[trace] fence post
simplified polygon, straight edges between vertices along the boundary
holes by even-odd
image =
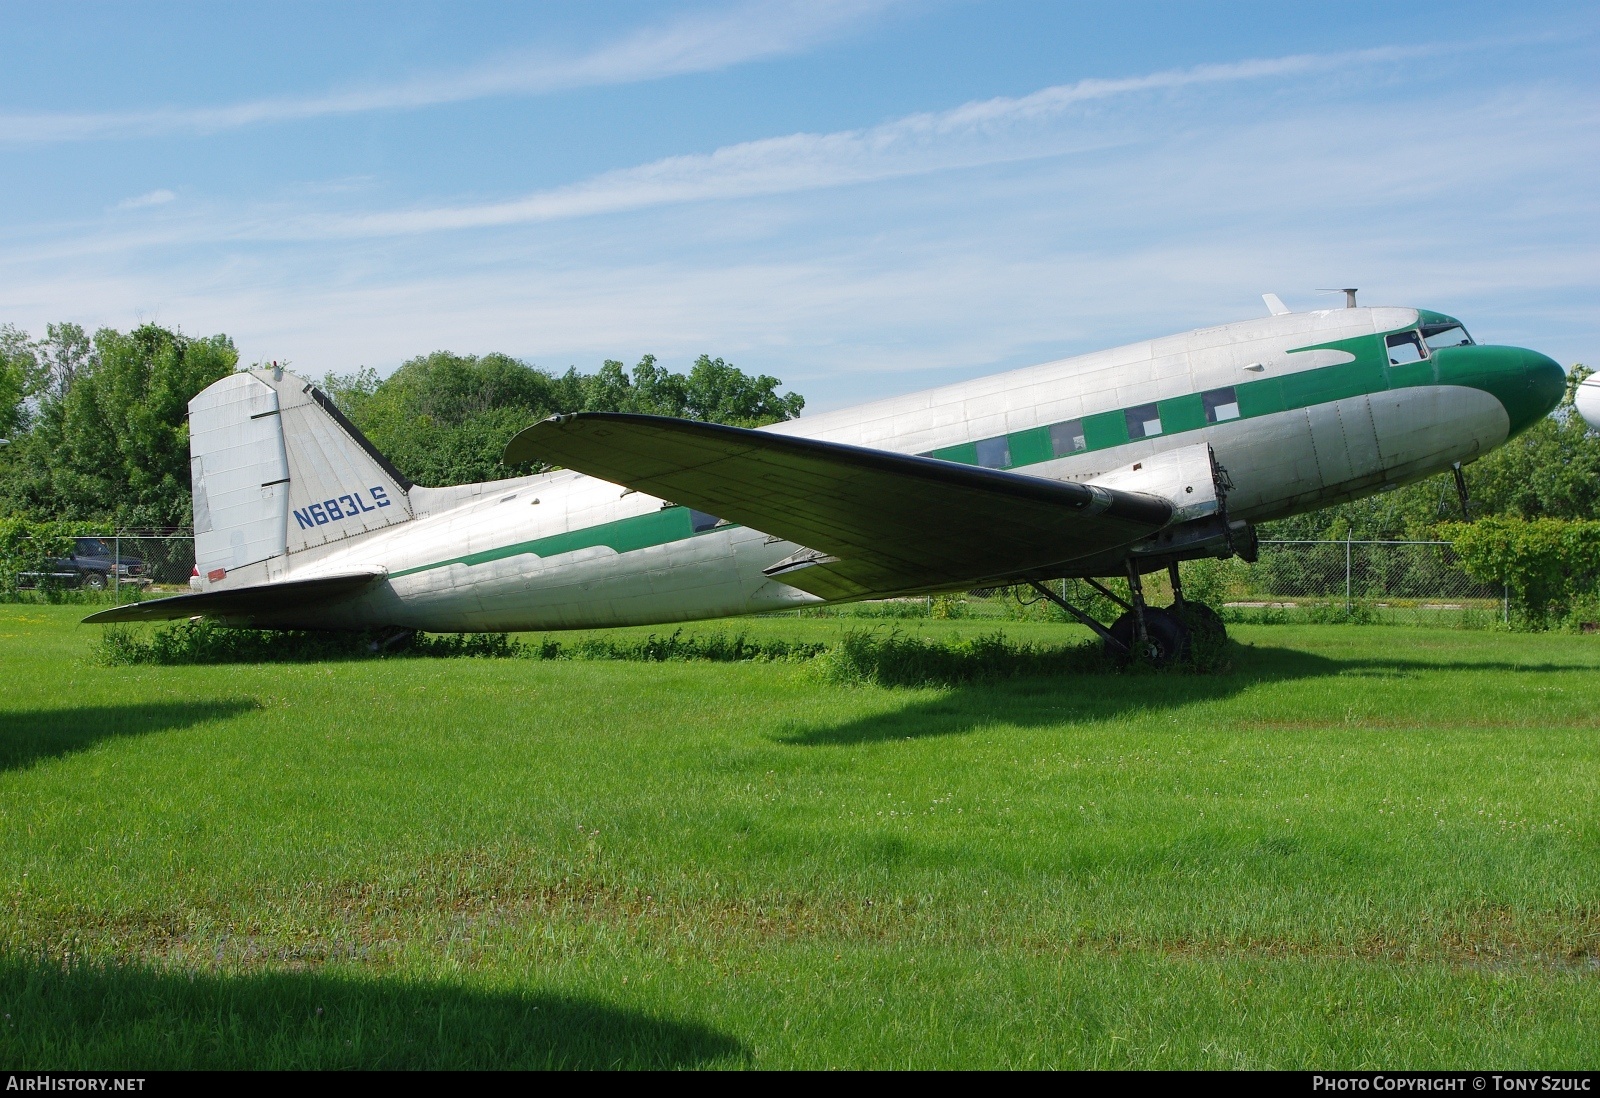
[[[1503,624],[1509,625],[1509,584],[1503,585]]]
[[[117,606],[120,602],[119,584],[120,580],[120,532],[114,532],[113,542],[114,540],[112,578],[112,584],[113,604]]]
[[[1352,589],[1352,557],[1350,532],[1347,531],[1346,546],[1346,612],[1348,616],[1353,612]]]

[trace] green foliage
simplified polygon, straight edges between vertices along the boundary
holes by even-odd
[[[125,334],[108,328],[96,332],[91,349],[81,330],[71,325],[51,325],[51,338],[36,348],[30,394],[38,403],[28,431],[13,441],[0,472],[0,491],[6,511],[41,518],[71,518],[127,528],[176,528],[191,522],[187,403],[199,390],[234,371],[238,355],[227,336],[194,338],[150,324]]]
[[[0,328],[0,436],[11,440],[0,452],[0,513],[75,520],[125,528],[182,528],[191,522],[186,405],[195,394],[237,367],[237,353],[227,336],[195,338],[150,324],[126,334],[103,328],[91,338],[76,324],[52,324],[39,342],[11,326]],[[631,371],[609,360],[592,376],[571,369],[558,377],[505,355],[466,356],[439,352],[411,359],[385,380],[369,368],[325,377],[324,387],[355,424],[404,472],[419,483],[438,485],[478,482],[536,471],[500,465],[504,445],[521,429],[554,413],[580,410],[641,412],[755,426],[794,417],[805,405],[799,394],[777,394],[778,378],[747,375],[722,359],[702,355],[686,374],[674,373],[646,355]]]
[[[1480,581],[1502,583],[1510,588],[1526,624],[1537,628],[1568,616],[1577,600],[1594,597],[1600,573],[1600,521],[1567,521],[1550,518],[1527,520],[1505,517],[1489,517],[1470,524],[1449,524],[1439,528],[1440,535],[1452,540],[1466,570]]]
[[[328,375],[323,386],[346,414],[395,465],[420,484],[439,485],[480,482],[536,470],[501,466],[500,457],[507,442],[522,429],[553,414],[576,411],[636,412],[757,427],[797,416],[805,404],[800,394],[777,395],[778,378],[748,375],[722,360],[702,355],[686,376],[659,366],[653,356],[646,355],[629,373],[620,362],[608,359],[594,375],[580,375],[574,368],[557,377],[505,355],[463,356],[441,351],[409,360],[384,381],[368,368],[349,375]]]
[[[1114,669],[1096,641],[1059,646],[1009,641],[1002,632],[939,641],[902,633],[897,629],[850,629],[820,657],[817,666],[821,677],[829,683],[894,687],[933,686],[997,681],[1011,678],[1106,672]]]
[[[822,653],[822,644],[753,639],[743,633],[730,636],[719,632],[686,634],[680,629],[664,636],[625,637],[586,635],[563,641],[546,636],[532,642],[503,634],[419,634],[392,644],[393,635],[359,632],[268,631],[230,627],[206,620],[178,622],[148,630],[114,626],[104,629],[96,645],[96,659],[105,666],[293,663],[413,656],[433,658],[516,658],[538,660],[616,660],[640,662],[693,661],[728,662],[810,659]]]
[[[37,371],[37,356],[34,346],[25,333],[10,325],[0,326],[0,438],[9,439],[27,424],[29,416],[25,401],[31,395]]]
[[[71,551],[71,530],[66,524],[30,521],[26,519],[0,517],[0,598],[14,598],[26,574],[47,572],[52,560],[69,555]]]

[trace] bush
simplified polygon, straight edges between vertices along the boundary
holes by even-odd
[[[1600,571],[1600,521],[1550,519],[1527,520],[1490,516],[1473,523],[1453,523],[1439,527],[1439,535],[1452,541],[1466,571],[1480,582],[1504,584],[1510,589],[1520,623],[1531,628],[1545,628],[1568,619],[1594,598]]]
[[[71,532],[66,524],[54,522],[37,522],[19,518],[0,518],[0,598],[15,599],[20,586],[29,573],[47,573],[54,559],[70,555],[72,548]]]
[[[102,634],[96,652],[101,663],[115,666],[144,664],[173,665],[236,663],[305,662],[409,656],[429,658],[508,658],[642,661],[699,660],[718,662],[809,659],[823,652],[824,644],[752,640],[743,634],[687,636],[680,629],[669,635],[621,640],[590,636],[566,643],[546,637],[531,643],[503,634],[429,634],[287,631],[234,628],[201,619],[160,626],[148,632],[126,627],[107,627]]]
[[[946,685],[1045,675],[1078,674],[1109,671],[1114,668],[1096,641],[1055,648],[1008,641],[1000,631],[968,640],[933,641],[905,635],[896,630],[871,629],[847,631],[837,644],[823,652],[816,664],[820,675],[829,682],[854,685],[905,686]]]

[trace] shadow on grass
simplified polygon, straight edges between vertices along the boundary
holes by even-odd
[[[39,761],[86,749],[103,740],[183,728],[209,721],[225,719],[256,708],[252,700],[146,703],[0,712],[0,771],[25,768]]]
[[[982,682],[930,681],[924,685],[941,687],[941,692],[898,708],[833,725],[796,724],[778,738],[779,742],[801,746],[848,745],[964,734],[995,723],[1029,726],[1055,723],[1104,721],[1134,712],[1166,709],[1230,697],[1256,684],[1337,676],[1353,678],[1405,678],[1424,673],[1471,671],[1510,674],[1596,670],[1592,664],[1517,664],[1500,660],[1336,658],[1287,648],[1230,645],[1230,670],[1213,674],[1137,673],[1092,673],[1000,678]]]
[[[280,973],[233,976],[161,972],[138,966],[81,967],[64,973],[60,967],[10,958],[0,963],[0,1002],[8,1018],[0,1023],[0,1060],[17,1069],[326,1069],[675,1068],[747,1063],[750,1054],[740,1042],[711,1028],[573,996],[484,991],[399,979],[350,979],[322,974]]]

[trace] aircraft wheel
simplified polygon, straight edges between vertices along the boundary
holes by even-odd
[[[1185,659],[1190,652],[1191,628],[1171,610],[1147,607],[1145,613],[1147,643],[1144,653],[1136,651],[1136,620],[1133,611],[1125,612],[1110,627],[1111,635],[1122,643],[1136,657],[1140,657],[1157,667],[1166,667]],[[1124,661],[1129,658],[1111,648],[1114,655]]]
[[[1225,640],[1227,635],[1224,621],[1218,612],[1207,604],[1196,602],[1186,601],[1167,608],[1167,612],[1172,613],[1182,618],[1189,627],[1192,635],[1196,640],[1213,640],[1219,642]]]

